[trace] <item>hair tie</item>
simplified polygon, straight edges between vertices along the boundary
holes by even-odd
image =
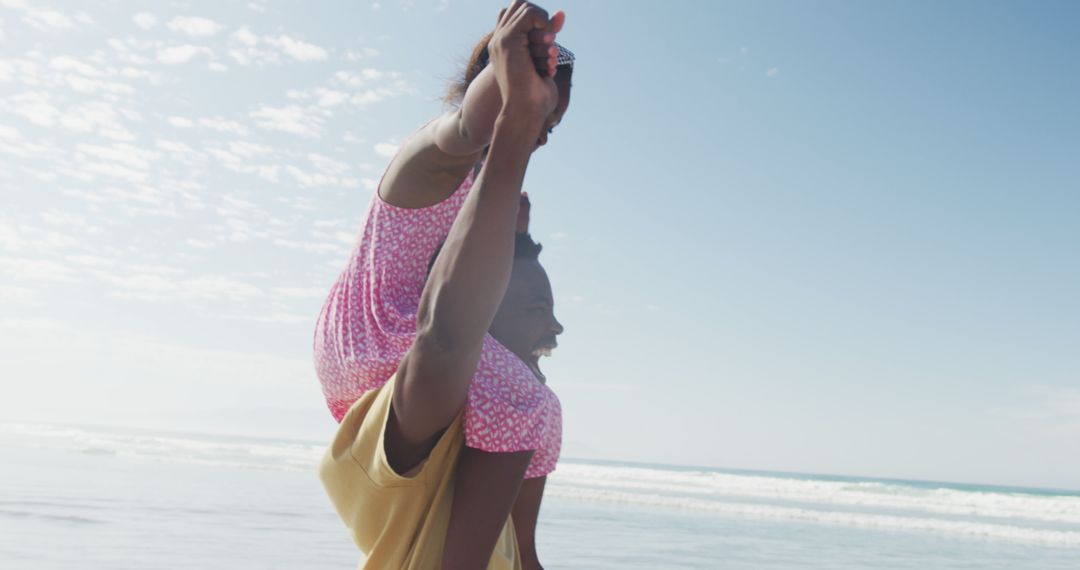
[[[556,42],[555,45],[558,49],[557,65],[559,66],[568,65],[574,67],[575,57],[573,53],[561,45]]]

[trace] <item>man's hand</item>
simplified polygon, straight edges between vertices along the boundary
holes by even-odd
[[[522,192],[520,200],[516,225],[516,233],[521,234],[528,233],[529,228],[531,204],[527,192]]]

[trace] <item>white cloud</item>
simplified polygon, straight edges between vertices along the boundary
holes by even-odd
[[[780,71],[781,70],[777,67],[771,67],[773,68],[769,68],[766,72],[766,76],[771,78],[779,75]]]
[[[184,33],[196,37],[203,37],[212,36],[219,32],[223,26],[213,20],[200,17],[187,17],[182,16],[173,18],[165,26],[172,31]]]
[[[21,305],[36,304],[39,300],[40,296],[38,292],[32,289],[21,287],[0,285],[0,302],[10,302]]]
[[[269,130],[275,130],[312,138],[319,136],[323,119],[317,115],[302,107],[296,106],[290,106],[277,108],[264,105],[249,114],[255,120],[258,127]]]
[[[96,174],[119,179],[134,185],[138,185],[147,181],[147,173],[117,164],[106,162],[92,162],[88,161],[80,164],[80,170],[89,174]]]
[[[352,104],[363,107],[375,103],[382,101],[391,96],[395,95],[396,93],[389,89],[383,88],[370,90],[355,94],[350,100]]]
[[[158,18],[153,14],[145,12],[135,14],[132,18],[132,20],[140,29],[149,30],[157,26],[159,22]]]
[[[329,255],[339,257],[343,257],[349,254],[350,247],[335,242],[305,241],[278,239],[273,244],[289,249],[297,250],[317,255]]]
[[[256,46],[259,42],[258,36],[250,31],[245,25],[232,33],[230,37],[247,46]]]
[[[285,173],[292,177],[300,187],[305,188],[325,186],[335,186],[341,188],[355,188],[360,186],[361,182],[354,178],[347,178],[324,172],[308,172],[291,164],[285,164]],[[321,169],[325,168],[333,171],[334,167],[327,167],[325,163],[316,163],[316,167]],[[325,159],[334,162],[333,159]]]
[[[317,299],[324,298],[327,294],[327,289],[320,287],[311,287],[307,288],[291,287],[277,287],[272,289],[273,293],[284,297],[302,299]]]
[[[236,63],[245,66],[255,65],[261,67],[269,65],[277,65],[282,63],[282,53],[273,47],[262,48],[251,45],[240,45],[240,46],[229,49],[227,53]]]
[[[31,6],[23,0],[1,0],[0,5],[12,9],[23,12],[23,21],[37,29],[48,32],[62,31],[77,28],[76,23],[87,25],[92,25],[95,20],[83,11],[75,12],[74,18],[70,17],[59,11],[48,8],[40,8]]]
[[[172,116],[166,120],[173,126],[179,128],[190,128],[194,126],[194,122],[186,117]]]
[[[220,314],[218,318],[266,323],[287,324],[314,324],[314,317],[308,314],[301,315],[277,312],[275,313],[247,315],[230,315]]]
[[[334,186],[348,188],[353,188],[359,186],[360,182],[354,178],[342,177],[337,174],[348,169],[346,165],[325,157],[319,157],[315,155],[308,155],[317,157],[319,159],[312,158],[312,162],[316,165],[317,172],[308,172],[292,165],[285,165],[285,171],[302,187]]]
[[[218,62],[210,62],[208,65],[208,69],[212,71],[219,72],[223,72],[228,70],[227,66]]]
[[[78,237],[57,231],[50,228],[27,224],[14,225],[7,222],[0,222],[0,248],[15,253],[26,255],[32,253],[47,253],[60,250],[67,251],[78,248],[82,243]]]
[[[181,270],[167,267],[137,267],[122,268],[111,268],[107,270],[91,270],[91,273],[101,281],[115,288],[109,296],[150,301],[205,300],[220,300],[239,301],[255,299],[264,295],[260,289],[248,283],[227,276],[207,276],[183,279]]]
[[[30,122],[40,126],[49,127],[54,124],[60,113],[59,109],[52,104],[50,95],[46,93],[31,91],[0,100],[0,108],[21,116]]]
[[[343,86],[354,87],[363,87],[372,79],[376,79],[376,76],[381,76],[381,72],[373,69],[366,69],[358,72],[347,70],[340,70],[334,73],[332,79],[332,83]]]
[[[243,141],[231,141],[229,144],[230,151],[247,159],[270,154],[274,150],[267,146]]]
[[[157,153],[127,144],[115,144],[109,147],[89,144],[78,144],[76,157],[80,157],[81,153],[102,160],[121,164],[127,167],[139,170],[147,170],[158,157]]]
[[[198,124],[202,127],[210,129],[218,132],[240,136],[247,134],[247,128],[237,122],[228,120],[221,117],[216,116],[214,117],[206,117],[198,119]]]
[[[90,132],[97,129],[99,134],[115,139],[124,140],[130,140],[135,137],[119,122],[118,111],[113,105],[102,101],[88,101],[65,110],[59,120],[60,124],[66,129],[77,132]]]
[[[400,146],[384,142],[382,143],[377,143],[374,147],[376,154],[386,157],[391,158],[397,154],[399,147]]]
[[[349,97],[347,93],[333,90],[323,90],[319,97],[317,104],[321,106],[328,107],[336,106],[347,101]]]
[[[0,257],[0,273],[18,280],[56,282],[75,282],[79,281],[74,271],[66,264],[48,260],[5,257]]]
[[[225,150],[218,148],[207,148],[206,152],[223,163],[239,164],[241,162],[241,158]]]
[[[85,62],[70,56],[64,55],[55,57],[49,61],[49,66],[53,69],[61,71],[73,71],[91,77],[100,77],[104,74],[99,69]]]
[[[285,165],[285,171],[302,187],[314,187],[331,185],[333,181],[333,177],[320,173],[310,173],[292,165]]]
[[[206,299],[243,300],[261,296],[264,294],[259,288],[247,283],[228,277],[203,277],[199,278],[186,280],[181,283],[181,289],[186,297]]]
[[[336,176],[348,173],[349,169],[348,164],[326,156],[315,153],[308,153],[308,158],[315,167],[321,172],[325,174]]]
[[[187,144],[178,141],[159,139],[155,141],[155,147],[168,153],[175,154],[189,154],[193,155],[200,154]]]
[[[0,248],[10,251],[16,252],[21,251],[26,248],[27,244],[26,240],[21,236],[19,230],[15,227],[7,223],[0,223]]]
[[[213,53],[209,48],[201,46],[196,46],[188,44],[182,44],[184,45],[168,46],[157,51],[157,61],[167,65],[177,65],[186,63],[198,56],[202,55],[208,57],[212,57]]]
[[[329,83],[332,89],[317,88],[304,91],[296,90],[290,92],[289,97],[296,99],[315,99],[324,100],[324,103],[338,103],[340,98],[339,91],[349,92],[348,103],[355,107],[362,107],[410,92],[412,89],[399,72],[387,71],[369,68],[357,71],[339,70],[333,74]]]
[[[287,55],[298,61],[322,61],[326,60],[328,56],[328,52],[322,47],[295,39],[285,35],[281,35],[276,37],[268,36],[264,38],[267,43],[279,49]]]
[[[92,94],[100,91],[108,93],[129,95],[134,94],[135,90],[133,87],[122,83],[87,78],[77,75],[71,74],[67,74],[59,77],[65,84],[74,91],[84,94]]]
[[[355,51],[353,50],[346,50],[345,57],[346,61],[353,62],[376,57],[380,55],[379,51],[373,48],[365,47],[360,50]]]
[[[104,268],[112,267],[116,265],[114,261],[109,259],[91,255],[72,255],[70,256],[65,256],[65,260],[75,264],[87,267]]]
[[[61,12],[49,9],[29,9],[23,19],[23,21],[40,30],[47,31],[60,31],[76,28],[76,22]]]

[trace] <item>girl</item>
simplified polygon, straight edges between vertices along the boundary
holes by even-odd
[[[394,475],[408,479],[429,468],[438,444],[454,434],[453,422],[460,422],[464,438],[453,491],[454,510],[445,534],[447,561],[491,552],[510,513],[524,567],[539,567],[532,538],[545,477],[555,466],[561,440],[561,409],[539,370],[539,356],[550,353],[562,328],[554,317],[549,282],[534,256],[540,248],[526,238],[513,238],[513,229],[527,225],[527,202],[518,203],[521,127],[504,136],[517,142],[497,154],[497,122],[519,126],[528,105],[510,105],[519,94],[549,90],[552,104],[544,114],[523,158],[545,142],[568,108],[573,56],[553,43],[564,18],[560,12],[550,19],[537,7],[517,1],[500,15],[500,26],[475,49],[462,82],[451,93],[461,98],[459,108],[427,124],[405,144],[388,168],[371,203],[355,250],[322,310],[315,335],[316,367],[332,412],[339,420],[362,395],[369,406],[379,389],[395,378],[385,421],[385,458]],[[446,243],[427,277],[426,266],[445,237]],[[515,187],[514,204],[505,204],[506,186]],[[480,162],[490,144],[488,165],[481,171]],[[532,77],[523,76],[520,61],[526,61]],[[498,179],[498,190],[483,184]],[[342,433],[357,435],[343,423]],[[464,407],[460,421],[453,418]]]

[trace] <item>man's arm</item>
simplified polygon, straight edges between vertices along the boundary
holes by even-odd
[[[551,78],[536,73],[525,37],[530,30],[550,26],[546,12],[525,2],[518,2],[506,13],[492,42],[492,59],[500,89],[506,98],[496,124],[488,158],[474,188],[470,191],[431,270],[419,303],[415,341],[399,367],[388,431],[401,462],[394,467],[410,467],[423,458],[436,435],[448,425],[465,404],[468,388],[480,357],[482,341],[504,295],[513,264],[514,244],[523,178],[543,123],[557,102],[558,92]]]
[[[543,494],[546,483],[546,476],[526,479],[522,484],[518,492],[517,499],[512,510],[512,516],[524,570],[543,570],[539,560],[535,544],[535,533]]]
[[[504,100],[495,124],[488,158],[474,187],[470,191],[431,270],[419,302],[416,339],[398,369],[386,432],[386,453],[391,466],[399,472],[407,471],[424,459],[440,433],[462,409],[481,353],[483,339],[503,298],[512,268],[522,183],[529,160],[546,119],[557,103],[558,91],[550,76],[537,73],[530,55],[527,36],[531,30],[551,28],[556,33],[563,19],[558,13],[553,24],[543,10],[520,0],[503,12],[491,44],[493,72]],[[444,550],[444,568],[481,568],[489,561],[501,529],[509,516],[533,452],[493,453],[465,449],[458,467],[457,487]],[[555,61],[552,57],[549,70],[554,74]]]
[[[529,451],[510,453],[492,453],[465,447],[459,462],[453,500],[453,508],[445,542],[443,564],[443,569],[463,569],[486,568],[491,558],[500,533],[509,518],[533,452]],[[526,554],[519,541],[519,548],[524,564]],[[526,569],[534,568],[525,564]]]

